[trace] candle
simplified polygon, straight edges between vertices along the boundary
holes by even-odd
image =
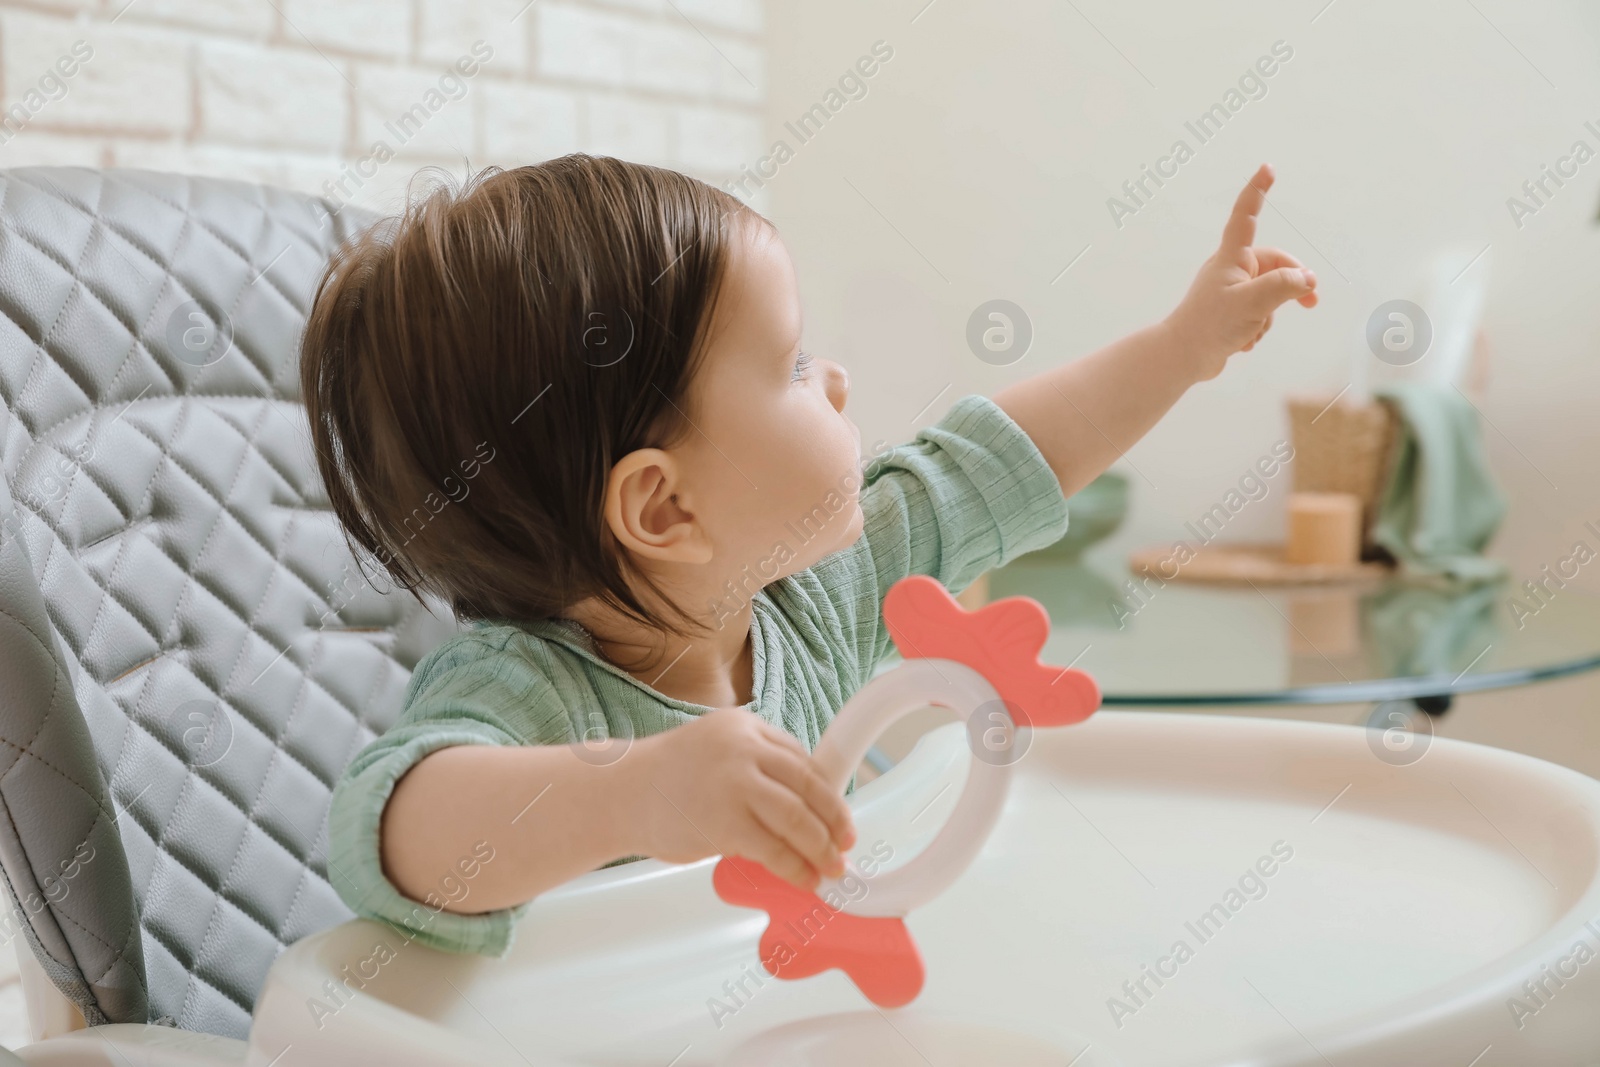
[[[1288,496],[1288,534],[1284,560],[1293,564],[1352,565],[1358,561],[1362,535],[1362,503],[1355,494],[1324,492],[1294,492]]]

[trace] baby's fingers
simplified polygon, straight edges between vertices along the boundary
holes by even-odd
[[[1265,246],[1258,246],[1251,249],[1256,261],[1258,275],[1265,272],[1284,267],[1302,268],[1304,264],[1293,255],[1275,247]]]
[[[1231,258],[1238,256],[1253,244],[1256,231],[1257,218],[1266,199],[1266,193],[1272,186],[1274,179],[1272,168],[1267,164],[1262,164],[1238,196],[1223,233],[1221,248]]]
[[[785,752],[775,754],[760,763],[763,772],[794,793],[826,827],[828,834],[840,849],[849,849],[855,842],[855,832],[849,807],[841,795],[829,786],[818,769],[815,761],[808,753],[795,756]]]
[[[819,883],[820,879],[815,869],[780,837],[774,834],[757,819],[753,819],[755,824],[750,831],[751,839],[739,848],[736,854],[760,863],[776,876],[804,890],[814,889]]]
[[[1243,285],[1254,311],[1264,316],[1288,300],[1299,300],[1304,303],[1306,297],[1314,295],[1317,280],[1314,272],[1307,268],[1295,267],[1281,267],[1262,274]]]
[[[1303,268],[1303,264],[1293,255],[1273,247],[1256,247],[1251,250],[1256,258],[1256,273],[1259,274],[1284,267]],[[1304,294],[1295,298],[1305,307],[1315,307],[1318,301],[1315,291]]]
[[[763,826],[797,853],[815,870],[827,876],[837,877],[845,873],[842,854],[831,838],[827,827],[796,794],[777,782],[769,780],[752,796],[750,809]]]

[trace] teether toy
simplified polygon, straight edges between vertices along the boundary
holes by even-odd
[[[842,879],[824,880],[815,891],[800,890],[750,859],[724,857],[713,872],[713,889],[727,903],[765,910],[771,918],[759,946],[763,966],[778,979],[800,979],[835,967],[844,971],[871,1002],[886,1007],[905,1005],[922,990],[923,961],[903,921],[911,910],[937,896],[963,873],[988,837],[1003,805],[1013,765],[1024,749],[1016,731],[1074,724],[1088,717],[1100,704],[1099,686],[1083,671],[1043,664],[1038,660],[1049,633],[1049,615],[1029,597],[1009,597],[968,613],[936,579],[918,575],[897,581],[885,598],[883,619],[905,662],[869,682],[847,702],[825,732],[813,755],[831,787],[842,789],[874,740],[903,714],[931,704],[947,707],[967,722],[974,755],[963,790],[948,821],[921,853],[902,866],[867,876],[847,857],[845,878],[871,883],[866,894],[840,893]],[[992,747],[986,742],[998,734],[1008,743]]]

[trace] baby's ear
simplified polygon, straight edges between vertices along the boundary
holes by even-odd
[[[712,546],[696,516],[680,505],[677,494],[681,474],[677,460],[670,453],[652,447],[630,452],[615,464],[607,480],[604,517],[612,533],[627,550],[646,559],[680,563],[707,563],[712,557]]]

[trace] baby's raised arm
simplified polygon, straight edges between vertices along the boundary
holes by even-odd
[[[1233,352],[1251,349],[1270,327],[1275,309],[1292,299],[1309,308],[1317,304],[1315,275],[1291,255],[1273,248],[1253,248],[1257,218],[1273,181],[1271,166],[1263,165],[1238,197],[1217,252],[1204,263],[1184,299],[1168,317],[1084,357],[1013,384],[994,396],[994,402],[1025,430],[1059,477],[1064,495],[1076,493],[1142,437],[1193,383],[1217,376]]]
[[[725,708],[663,733],[637,739],[610,763],[580,758],[580,745],[457,745],[439,749],[418,762],[398,782],[383,812],[380,847],[385,874],[403,894],[424,903],[464,857],[490,847],[495,861],[476,866],[468,894],[443,904],[446,910],[468,915],[518,905],[557,885],[626,855],[645,855],[673,862],[689,862],[721,853],[751,858],[796,885],[813,889],[822,875],[843,875],[842,851],[854,845],[854,831],[847,804],[822,779],[799,741],[744,709]]]

